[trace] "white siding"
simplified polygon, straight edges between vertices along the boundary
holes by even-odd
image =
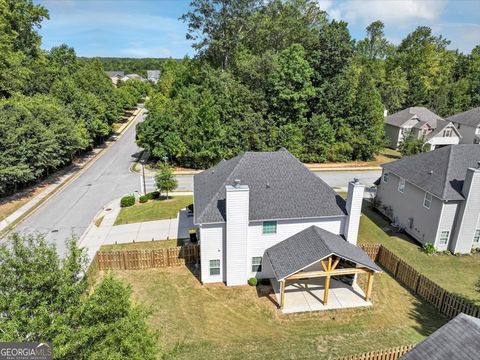
[[[449,231],[450,235],[449,240],[451,240],[453,236],[454,223],[458,206],[458,203],[452,202],[448,203],[443,203],[442,211],[441,211],[438,229],[436,237],[435,245],[439,251],[443,251],[448,249],[448,244],[440,244],[439,242],[442,231]]]
[[[454,253],[470,253],[472,246],[474,233],[478,225],[478,219],[480,212],[480,169],[476,169],[468,168],[462,191],[466,199],[463,203],[459,210],[459,214],[457,222],[457,229],[456,236],[451,243],[450,250]]]
[[[348,185],[348,194],[346,208],[347,208],[348,216],[345,226],[345,239],[352,244],[357,245],[357,240],[362,206],[364,191],[365,186],[358,183],[350,182]]]
[[[313,225],[320,227],[335,234],[343,234],[345,223],[345,216],[340,217],[293,220],[279,220],[277,223],[277,234],[263,234],[263,222],[259,221],[254,221],[250,222],[248,234],[248,247],[247,270],[249,277],[253,277],[257,276],[259,278],[274,277],[270,267],[266,265],[268,261],[265,255],[265,250],[274,245]],[[252,257],[258,257],[263,256],[262,267],[262,272],[256,273],[251,273]]]
[[[226,245],[225,249],[226,253],[226,283],[230,286],[246,284],[248,279],[247,266],[247,246],[249,215],[249,191],[248,186],[237,186],[239,187],[226,186]]]
[[[208,224],[200,227],[200,245],[201,267],[201,281],[204,283],[220,282],[225,281],[224,276],[225,273],[224,268],[225,263],[224,260],[224,244],[225,224],[218,224],[208,225]],[[209,264],[210,260],[216,260],[220,260],[220,275],[210,276],[209,271]]]

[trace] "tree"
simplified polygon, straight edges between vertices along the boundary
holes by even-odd
[[[160,192],[165,191],[166,193],[166,198],[168,199],[169,192],[170,192],[176,189],[178,185],[178,182],[174,175],[172,167],[166,163],[159,163],[157,172],[155,176],[155,181],[156,185]]]
[[[406,73],[401,69],[402,68],[398,66],[386,72],[385,79],[380,86],[380,91],[383,103],[386,109],[391,113],[401,110],[404,106],[406,98],[408,91],[408,82],[406,77]]]
[[[399,148],[400,153],[404,156],[408,156],[417,154],[425,152],[428,150],[429,145],[425,144],[425,142],[423,138],[417,138],[411,133],[400,143]]]
[[[356,46],[357,51],[364,56],[371,60],[377,59],[381,59],[385,58],[388,54],[392,52],[393,47],[384,36],[384,23],[378,20],[370,24],[366,29],[367,37],[363,40],[359,41]]]
[[[48,243],[42,235],[23,235],[15,234],[10,237],[8,244],[0,245],[0,335],[0,341],[27,341],[40,342],[53,341],[56,359],[68,360],[85,359],[154,359],[156,354],[154,334],[147,327],[146,314],[142,309],[132,305],[130,289],[111,275],[107,275],[94,290],[92,294],[87,293],[87,279],[84,275],[86,270],[86,252],[78,248],[75,239],[67,240],[67,251],[62,260],[59,256],[54,244]]]
[[[193,0],[190,5],[192,10],[183,15],[180,19],[188,23],[188,31],[186,39],[195,41],[192,46],[197,50],[200,56],[204,57],[210,61],[212,65],[221,67],[224,71],[227,68],[240,39],[247,30],[246,26],[249,16],[259,0]]]

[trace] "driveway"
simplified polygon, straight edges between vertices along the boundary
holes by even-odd
[[[63,256],[65,249],[65,240],[73,235],[80,237],[87,228],[92,220],[104,205],[125,194],[141,190],[141,175],[130,172],[131,162],[137,157],[141,150],[135,143],[135,125],[144,119],[142,114],[112,146],[105,150],[101,156],[87,169],[78,177],[43,205],[32,215],[17,225],[15,231],[24,232],[39,232],[45,234],[47,240],[55,243],[59,254]]]

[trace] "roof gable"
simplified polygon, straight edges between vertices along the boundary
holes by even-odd
[[[466,144],[443,147],[429,152],[406,157],[390,163],[382,165],[383,168],[396,174],[411,183],[431,193],[442,200],[463,200],[462,189],[468,167],[476,168],[480,159],[480,145]]]
[[[428,109],[424,107],[410,107],[390,115],[385,118],[386,123],[394,126],[401,127],[405,125],[410,120],[414,119],[420,122],[425,122],[429,124],[432,128],[436,128],[437,124],[437,120],[442,118]]]
[[[477,107],[461,113],[456,114],[448,118],[449,121],[451,121],[462,124],[463,125],[472,126],[476,126],[480,125],[480,107]]]
[[[349,243],[343,238],[316,226],[312,226],[265,250],[277,280],[283,279],[331,255],[337,256],[368,268],[374,271],[381,271],[380,267],[374,263],[368,255],[359,247]]]
[[[194,176],[194,220],[195,224],[225,222],[225,185],[234,185],[234,179],[239,179],[241,184],[249,186],[250,196],[250,220],[265,220],[311,218],[327,216],[346,216],[345,201],[324,182],[310,171],[297,159],[286,150],[280,150],[276,152],[247,152],[227,161],[223,160],[217,165]]]

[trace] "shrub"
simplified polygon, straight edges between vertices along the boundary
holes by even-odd
[[[143,195],[139,197],[139,202],[141,203],[145,203],[149,200],[147,196],[145,195]]]
[[[126,207],[133,206],[135,203],[135,196],[133,195],[128,195],[123,197],[122,196],[120,203],[121,207]]]
[[[159,191],[155,191],[151,192],[146,194],[146,195],[149,200],[157,199],[161,196],[160,195]]]
[[[437,252],[437,250],[434,245],[430,243],[427,243],[423,245],[423,250],[428,254],[433,254]]]
[[[248,284],[251,286],[257,286],[258,281],[257,280],[257,279],[253,277],[249,279],[248,280]]]

